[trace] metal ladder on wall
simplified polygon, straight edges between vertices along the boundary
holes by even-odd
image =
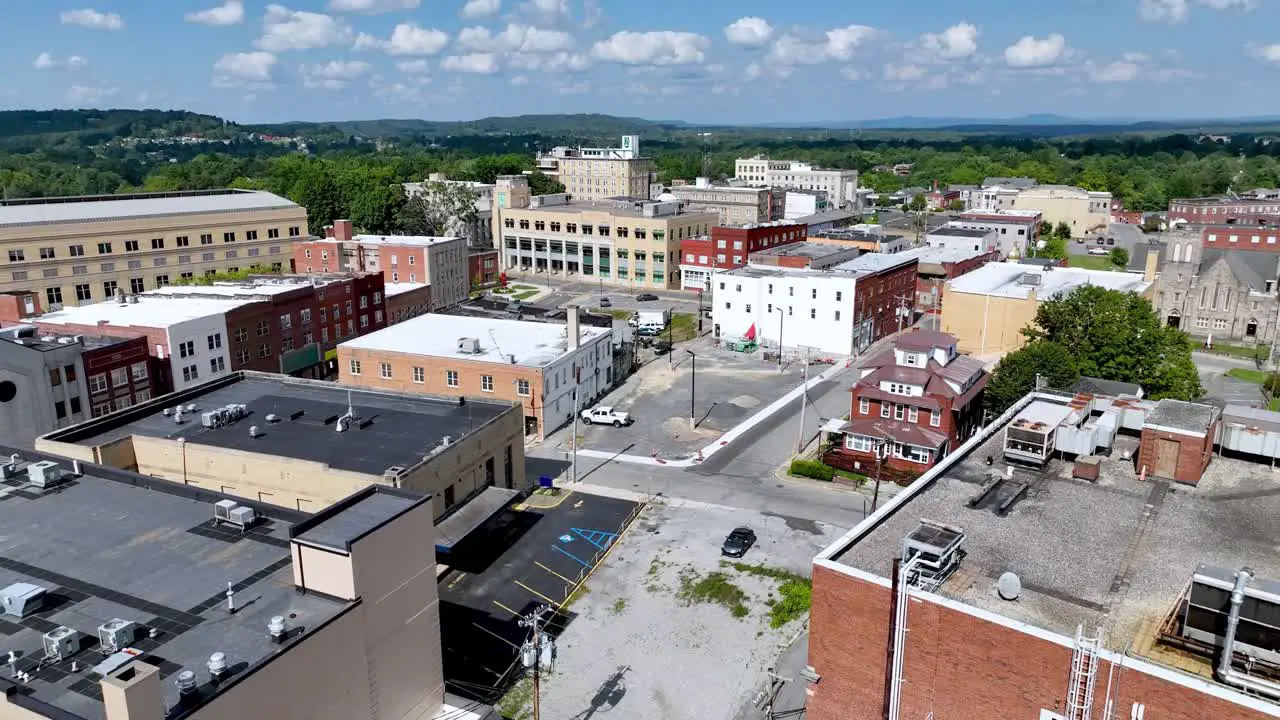
[[[1073,655],[1069,690],[1067,700],[1067,720],[1092,720],[1092,707],[1098,664],[1098,652],[1100,644],[1100,637],[1085,637],[1082,624],[1077,630]]]

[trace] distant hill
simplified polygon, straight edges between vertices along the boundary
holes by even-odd
[[[87,138],[145,137],[171,135],[219,133],[234,126],[220,118],[183,111],[116,109],[98,110],[52,110],[42,111],[28,110],[0,111],[0,139],[7,139],[54,136],[77,136]]]
[[[525,115],[506,117],[491,117],[470,121],[435,121],[415,119],[387,119],[332,122],[294,122],[246,126],[249,131],[282,135],[323,135],[335,133],[373,138],[390,138],[418,136],[431,137],[483,134],[535,135],[587,137],[619,136],[626,134],[649,134],[685,127],[684,123],[651,121],[639,118],[621,117],[599,114],[562,114],[558,115]]]

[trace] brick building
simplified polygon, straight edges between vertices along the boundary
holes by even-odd
[[[387,236],[355,234],[350,220],[338,220],[327,230],[328,238],[295,242],[292,247],[295,272],[310,274],[381,272],[385,283],[431,284],[432,310],[459,303],[467,298],[470,290],[467,238],[461,237]]]
[[[711,227],[710,234],[682,240],[680,246],[681,289],[698,291],[707,289],[712,273],[718,270],[732,270],[747,265],[749,254],[773,247],[805,241],[807,237],[807,226],[798,222],[780,221],[771,223],[738,226],[734,227],[719,225]]]
[[[1246,192],[1240,195],[1170,200],[1166,217],[1170,221],[1182,221],[1196,225],[1226,225],[1273,226],[1280,225],[1280,190]]]
[[[848,421],[833,420],[835,445],[823,458],[829,464],[861,473],[880,472],[880,464],[900,475],[914,477],[936,464],[973,432],[982,421],[982,398],[989,376],[979,361],[957,354],[955,337],[933,331],[916,331],[900,336],[892,347],[861,363],[859,380],[851,387],[851,407]]]
[[[952,203],[962,202],[960,189],[948,187],[940,187],[937,181],[934,181],[932,187],[925,195],[930,210],[939,211],[950,209]]]
[[[959,249],[926,246],[902,252],[899,257],[915,258],[918,263],[916,295],[916,311],[920,313],[939,313],[941,308],[944,288],[947,281],[954,279],[979,268],[990,262],[999,261],[999,254],[997,250],[990,251]]]
[[[1170,489],[1168,482],[1144,480],[1127,457],[1137,449],[1138,437],[1115,435],[1111,454],[1100,459],[1097,482],[1073,480],[1071,463],[1055,459],[1042,471],[1011,468],[998,461],[1004,428],[1032,399],[1064,403],[1063,397],[1048,393],[1025,398],[814,558],[806,716],[814,720],[1041,718],[1100,717],[1172,720],[1256,720],[1280,716],[1274,695],[1276,666],[1261,614],[1242,615],[1229,675],[1218,663],[1235,568],[1250,566],[1255,580],[1243,608],[1266,603],[1263,584],[1280,576],[1272,529],[1280,498],[1254,496],[1274,485],[1268,465],[1215,457],[1199,486]],[[1223,505],[1222,492],[1241,498]],[[1074,710],[1068,708],[1087,697],[1092,701]],[[1226,575],[1228,582],[1201,578]]]
[[[786,268],[819,270],[831,268],[857,258],[862,252],[860,248],[813,242],[798,242],[773,247],[751,253],[748,257],[749,264],[764,267],[782,267]]]
[[[1150,476],[1194,485],[1200,481],[1213,456],[1215,439],[1222,417],[1221,411],[1213,406],[1163,398],[1147,416],[1142,428],[1137,460],[1139,466]]]
[[[499,265],[500,259],[497,248],[472,245],[468,247],[468,281],[472,287],[484,287],[498,282],[500,273]]]

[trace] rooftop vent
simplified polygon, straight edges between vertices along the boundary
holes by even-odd
[[[516,358],[514,354],[505,354],[503,357],[505,362],[512,365],[516,364]]]
[[[117,618],[104,623],[98,627],[98,633],[99,645],[105,653],[114,653],[127,647],[137,639],[138,626],[134,622]]]
[[[47,589],[30,583],[21,582],[12,584],[0,590],[0,610],[6,615],[21,618],[41,610]]]
[[[266,421],[270,424],[277,423],[280,419],[278,415],[272,414],[267,414],[265,417]]]
[[[209,671],[211,683],[219,683],[223,678],[227,669],[226,655],[221,652],[214,652],[210,657],[206,664]]]
[[[479,338],[462,337],[457,340],[457,352],[465,354],[478,354],[481,352]]]
[[[1037,273],[1023,273],[1018,280],[1019,285],[1031,287],[1040,286],[1042,279],[1042,275]]]
[[[52,487],[60,483],[63,478],[62,468],[54,461],[41,461],[32,463],[27,466],[28,480],[31,485],[41,489]]]
[[[251,438],[257,438],[261,436],[262,432],[258,426],[254,425],[249,428],[249,434]]]
[[[268,623],[268,633],[273,643],[280,644],[286,639],[288,632],[286,621],[283,616],[273,616]]]
[[[1015,601],[1020,595],[1022,585],[1020,579],[1015,573],[1009,572],[1005,572],[999,578],[996,585],[997,593],[1001,599],[1008,601]]]

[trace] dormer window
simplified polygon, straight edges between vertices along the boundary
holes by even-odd
[[[903,354],[904,364],[911,366],[918,366],[922,364],[920,361],[921,356],[919,354],[909,352]]]

